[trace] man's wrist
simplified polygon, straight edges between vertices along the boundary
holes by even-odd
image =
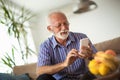
[[[64,68],[68,67],[68,63],[67,65],[65,61],[63,63],[62,61],[62,65]]]

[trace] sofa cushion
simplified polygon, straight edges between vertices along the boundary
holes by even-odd
[[[113,50],[118,54],[120,54],[120,37],[119,37],[109,40],[101,42],[94,44],[95,48],[99,51],[104,51],[108,49],[112,49]]]
[[[15,75],[13,75],[6,73],[0,73],[0,80],[30,80],[29,76],[28,75],[28,74]]]
[[[14,80],[30,80],[30,78],[28,74],[26,73],[24,74],[12,76],[14,77]]]
[[[28,73],[28,74],[32,80],[36,80],[37,75],[36,74],[36,63],[30,63],[32,64],[27,64],[19,66],[15,66],[13,70],[13,73],[16,75],[25,74],[23,73]]]
[[[0,73],[0,80],[14,80],[12,76],[12,75],[5,73]]]

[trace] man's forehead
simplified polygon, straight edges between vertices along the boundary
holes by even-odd
[[[58,19],[54,19],[50,21],[52,24],[59,24],[68,22],[67,19],[58,20],[60,19]]]
[[[58,12],[53,12],[55,13],[51,13],[48,17],[48,21],[52,24],[54,23],[55,24],[63,23],[64,22],[68,22],[68,21],[64,13]]]

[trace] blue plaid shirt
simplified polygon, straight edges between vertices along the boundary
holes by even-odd
[[[69,32],[68,40],[67,41],[66,46],[61,45],[56,41],[54,36],[53,36],[49,38],[44,42],[40,45],[40,48],[38,58],[38,66],[54,65],[55,64],[63,62],[66,58],[67,55],[70,50],[74,48],[74,49],[78,50],[80,49],[79,47],[80,43],[80,39],[88,37],[85,34],[81,33],[77,33]],[[77,80],[79,79],[81,74],[83,74],[88,70],[85,64],[85,63],[84,59],[78,58],[80,59],[78,59],[72,64],[68,67],[53,75],[57,80]],[[91,42],[91,46],[92,48],[94,53],[96,53],[96,49],[95,48],[92,44]]]

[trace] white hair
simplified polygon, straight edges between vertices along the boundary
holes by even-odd
[[[65,15],[64,13],[58,10],[54,10],[56,11],[52,11],[48,12],[47,16],[46,17],[46,24],[49,25],[50,25],[50,16],[54,14],[58,14],[57,13]]]

